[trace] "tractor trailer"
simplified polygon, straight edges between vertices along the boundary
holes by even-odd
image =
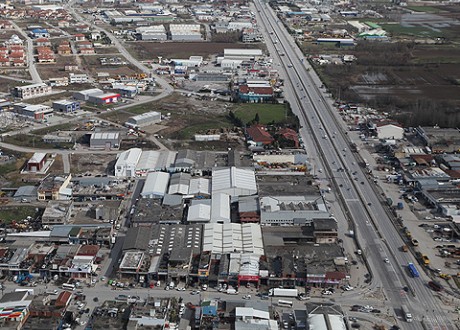
[[[298,295],[298,290],[296,289],[291,289],[277,288],[273,288],[269,290],[269,296],[282,297],[297,297]]]

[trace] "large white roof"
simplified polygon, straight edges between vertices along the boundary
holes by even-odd
[[[130,149],[125,151],[119,154],[117,159],[116,166],[136,165],[138,162],[142,153],[142,149],[138,148],[132,148]]]
[[[150,197],[154,195],[157,196],[164,196],[166,192],[169,181],[169,174],[164,172],[151,172],[147,174],[147,176],[141,194],[144,197]]]
[[[347,329],[343,321],[343,317],[341,315],[325,314],[310,314],[308,317],[309,329],[314,330],[345,330]],[[331,326],[329,329],[326,321],[326,316],[328,319]]]
[[[224,56],[235,55],[242,55],[257,56],[261,56],[263,53],[261,49],[224,49]]]
[[[205,178],[195,178],[190,180],[189,194],[198,195],[209,195],[210,193],[210,180]]]
[[[205,225],[203,240],[203,251],[210,251],[215,254],[228,254],[236,252],[251,253],[259,256],[264,254],[262,235],[261,229],[259,224],[243,224],[229,223],[223,224],[211,223]]]
[[[236,307],[235,310],[235,316],[238,317],[246,317],[253,318],[266,319],[266,320],[270,319],[269,312],[265,311],[258,310],[251,307]]]
[[[188,222],[209,222],[210,218],[211,211],[211,207],[209,203],[196,203],[192,205],[191,205],[188,210],[188,214],[187,218]]]
[[[255,174],[253,170],[242,169],[233,167],[222,169],[214,170],[212,174],[212,182],[213,192],[224,192],[232,196],[241,196],[252,195],[257,193],[257,189],[255,177]]]
[[[211,221],[214,222],[226,223],[230,223],[231,219],[230,212],[230,196],[226,194],[222,193],[217,193],[212,195],[211,202]]]

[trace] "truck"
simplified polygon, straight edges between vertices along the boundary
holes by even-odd
[[[298,290],[296,289],[275,288],[274,288],[273,288],[269,290],[269,296],[288,297],[297,297],[298,295]]]

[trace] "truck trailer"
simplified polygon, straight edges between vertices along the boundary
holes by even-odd
[[[269,294],[270,296],[285,297],[297,297],[298,295],[298,290],[296,289],[275,288],[274,288],[273,288],[269,290]]]

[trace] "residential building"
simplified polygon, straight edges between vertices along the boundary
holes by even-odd
[[[69,83],[72,84],[80,84],[87,83],[88,81],[88,75],[84,73],[79,74],[77,73],[71,73],[73,72],[69,73]]]
[[[258,125],[253,125],[247,128],[246,129],[246,133],[248,141],[248,143],[253,144],[256,146],[262,146],[271,145],[274,141],[274,139],[268,131],[267,131],[265,126],[256,124]]]
[[[37,192],[39,201],[50,200],[70,200],[72,196],[72,189],[68,188],[70,183],[71,178],[71,174],[64,174],[59,176],[57,175],[49,175],[42,180],[38,188]]]
[[[42,225],[50,226],[59,225],[63,225],[67,224],[71,216],[72,211],[73,207],[73,201],[49,201],[42,216]]]
[[[52,87],[47,85],[43,83],[36,83],[38,84],[34,84],[22,86],[18,86],[14,88],[13,92],[14,96],[19,97],[17,98],[25,99],[44,96],[52,93]]]

